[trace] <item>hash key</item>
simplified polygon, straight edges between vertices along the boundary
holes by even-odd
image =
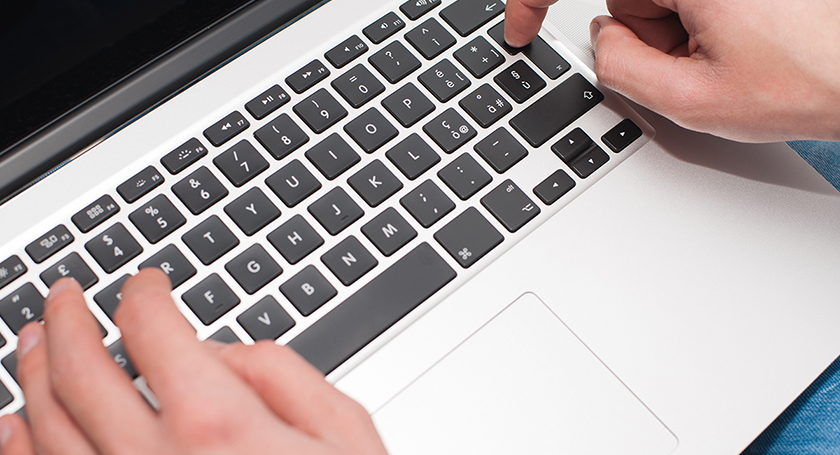
[[[112,273],[121,267],[135,257],[142,253],[143,249],[121,223],[117,223],[94,238],[84,245],[87,250],[107,273]]]
[[[488,84],[484,84],[458,103],[475,120],[484,128],[487,128],[500,119],[512,110],[510,103],[501,96]]]
[[[268,163],[254,147],[246,140],[242,140],[234,146],[214,159],[214,163],[230,181],[235,187],[240,187],[265,170],[269,167]]]
[[[186,220],[165,195],[159,195],[129,215],[131,221],[150,243],[155,244],[186,223]]]
[[[194,215],[198,215],[228,195],[228,191],[224,186],[213,174],[208,168],[202,166],[181,181],[172,186],[172,190]]]
[[[501,183],[498,187],[491,191],[481,199],[481,203],[502,223],[509,232],[515,232],[540,213],[540,210],[520,188],[509,179]]]
[[[434,237],[463,268],[468,268],[502,242],[504,238],[480,213],[475,207],[469,207],[466,211],[459,215],[436,233]]]

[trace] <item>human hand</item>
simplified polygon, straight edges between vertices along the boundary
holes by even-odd
[[[687,128],[741,141],[760,142],[799,139],[840,140],[840,12],[840,0],[606,0],[612,17],[601,16],[594,19],[590,28],[596,59],[596,73],[601,83]],[[558,0],[509,0],[506,6],[505,39],[513,46],[524,46],[536,35],[547,8]]]
[[[142,373],[161,404],[157,413],[143,399],[130,380],[105,350],[97,324],[87,308],[80,286],[73,280],[61,280],[54,285],[45,304],[45,324],[30,323],[20,332],[18,376],[25,396],[30,427],[17,415],[5,416],[0,422],[0,449],[4,455],[97,454],[248,454],[281,453],[308,454],[386,454],[367,411],[327,383],[321,374],[290,349],[265,341],[252,346],[238,345],[220,346],[199,342],[191,325],[182,317],[171,298],[169,280],[161,271],[149,269],[128,280],[123,289],[123,299],[114,318],[136,370]]]

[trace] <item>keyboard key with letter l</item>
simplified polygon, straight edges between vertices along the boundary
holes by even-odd
[[[573,75],[556,87],[544,95],[530,106],[512,118],[510,124],[516,130],[534,147],[539,147],[555,135],[602,101],[605,96],[579,73]]]
[[[469,268],[502,242],[504,238],[475,207],[470,207],[451,221],[433,236],[463,268]]]
[[[323,373],[328,374],[454,279],[458,275],[434,250],[429,244],[424,242],[400,259],[374,279],[287,344]]]

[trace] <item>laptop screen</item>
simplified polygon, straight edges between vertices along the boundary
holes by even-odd
[[[0,134],[0,159],[7,149],[153,60],[158,56],[254,0],[28,0],[19,2],[5,2],[0,17]]]

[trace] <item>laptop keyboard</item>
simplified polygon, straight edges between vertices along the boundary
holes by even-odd
[[[27,322],[43,318],[43,291],[61,277],[76,278],[108,319],[113,317],[124,281],[139,269],[157,267],[164,271],[197,323],[215,328],[213,338],[226,341],[282,338],[324,373],[329,373],[469,268],[477,264],[574,187],[642,135],[640,128],[626,119],[602,137],[608,153],[579,126],[558,140],[556,136],[605,99],[580,73],[568,75],[571,65],[541,38],[524,49],[511,49],[503,43],[502,3],[489,0],[410,0],[337,44],[325,46],[323,57],[312,61],[208,127],[197,137],[183,137],[183,143],[88,205],[83,200],[75,214],[0,264],[0,316],[15,335]],[[537,186],[525,187],[506,174],[552,138],[555,166]],[[133,377],[137,376],[119,340],[109,346],[115,360]],[[0,406],[11,409],[13,384],[0,385]],[[1,361],[13,379],[16,365],[13,351]]]

